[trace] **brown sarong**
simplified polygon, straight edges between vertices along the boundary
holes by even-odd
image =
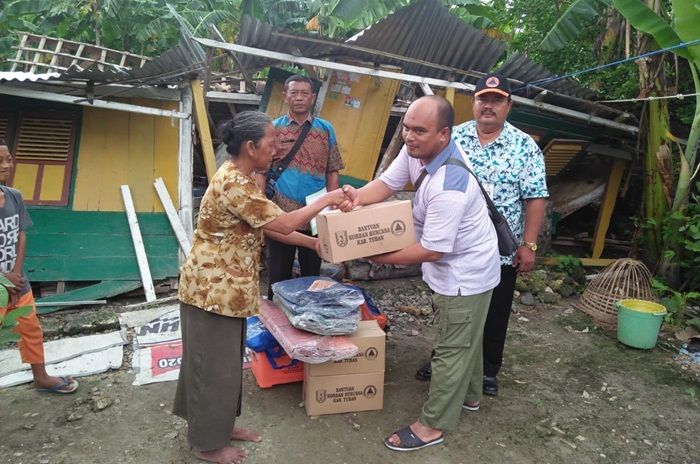
[[[182,360],[174,403],[173,412],[188,421],[188,441],[191,447],[197,451],[212,451],[229,445],[230,437],[236,418],[241,413],[242,369],[245,341],[246,319],[223,316],[208,312],[191,305],[180,303],[180,315],[183,351]]]

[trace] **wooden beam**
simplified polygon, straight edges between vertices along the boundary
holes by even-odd
[[[53,93],[8,86],[4,85],[0,85],[0,94],[3,94],[48,101],[53,101],[84,106],[109,109],[113,110],[167,117],[182,119],[190,118],[190,114],[177,111],[168,110],[104,100],[95,100],[91,103],[84,100],[84,98]]]
[[[326,78],[322,83],[317,96],[314,109],[314,116],[318,116],[321,112],[327,95],[330,84],[333,74],[333,70],[330,70]]]
[[[154,186],[162,203],[173,230],[184,254],[189,254],[191,247],[191,243],[178,216],[173,203],[163,179],[159,177],[154,181]]]
[[[199,134],[206,171],[208,179],[211,180],[216,171],[216,165],[215,156],[208,118],[208,113],[205,105],[203,89],[200,81],[196,79],[189,82],[192,93],[194,114],[196,126]]]
[[[619,190],[627,161],[620,159],[616,159],[613,163],[598,214],[595,230],[593,237],[592,258],[596,259],[601,257],[605,243],[605,237],[607,233]]]
[[[447,87],[446,90],[445,94],[445,98],[450,104],[454,106],[455,98],[455,88],[453,87]]]
[[[65,306],[72,306],[89,305],[106,304],[107,300],[85,300],[81,301],[76,301],[54,302],[37,302],[35,303],[37,307],[42,307]]]
[[[400,150],[403,145],[402,132],[403,121],[405,115],[402,115],[390,142],[385,151],[375,173],[374,178],[378,178],[384,172],[397,156]]]
[[[262,97],[260,95],[228,92],[208,91],[207,94],[207,99],[211,102],[219,102],[234,103],[254,105],[259,105]]]
[[[601,258],[597,259],[591,258],[578,258],[581,263],[581,265],[591,267],[604,267],[609,265],[616,261],[616,259],[605,259]],[[560,264],[558,257],[554,256],[548,256],[546,257],[541,257],[537,258],[537,263],[544,265],[556,265]]]
[[[192,190],[193,182],[193,123],[192,118],[184,120],[180,120],[179,135],[179,142],[178,165],[179,169],[178,178],[179,216],[185,230],[187,237],[192,237],[193,233],[193,194]],[[180,104],[180,111],[190,113],[192,112],[192,93],[189,87],[184,87],[182,91],[182,98]],[[180,253],[180,259],[182,263],[184,255]]]
[[[136,256],[139,269],[146,298],[146,301],[155,301],[156,295],[144,245],[130,190],[128,185],[121,185],[121,191],[125,208]]]

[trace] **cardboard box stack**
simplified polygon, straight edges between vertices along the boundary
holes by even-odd
[[[398,250],[415,243],[415,235],[411,205],[411,201],[390,201],[361,207],[347,213],[336,210],[323,212],[317,216],[317,223],[319,240],[321,244],[321,257],[327,261],[336,263]]]
[[[385,359],[385,335],[375,320],[360,322],[357,332],[350,337],[353,343],[359,347],[359,353],[354,357],[339,361],[332,361],[320,364],[304,364],[304,404],[308,415],[317,415],[382,409],[383,403]]]

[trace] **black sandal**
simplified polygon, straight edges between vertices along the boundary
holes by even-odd
[[[407,426],[394,433],[400,438],[400,443],[397,445],[392,444],[389,440],[391,437],[386,438],[384,441],[385,446],[390,449],[403,452],[408,451],[413,451],[417,450],[442,443],[444,439],[442,435],[436,439],[426,442],[422,440],[411,430],[410,426]]]

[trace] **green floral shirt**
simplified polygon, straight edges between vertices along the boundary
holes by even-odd
[[[181,301],[211,312],[230,317],[246,317],[257,314],[259,305],[259,262],[263,236],[262,227],[282,214],[282,210],[261,192],[254,178],[241,173],[231,161],[226,161],[213,177],[200,205],[200,210],[191,250],[181,269],[178,296]]]

